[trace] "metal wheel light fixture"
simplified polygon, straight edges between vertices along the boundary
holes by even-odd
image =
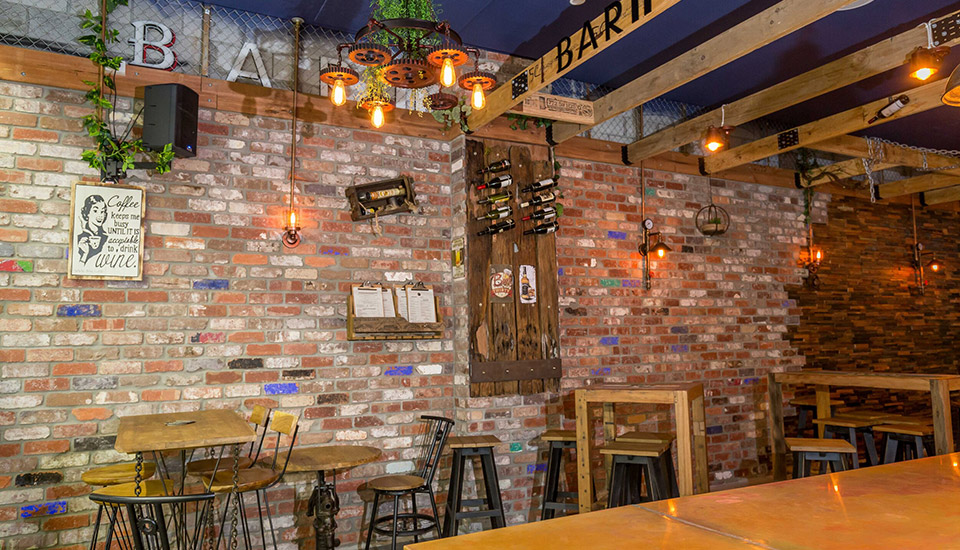
[[[298,246],[302,240],[300,222],[295,203],[296,181],[297,126],[299,74],[300,28],[303,21],[300,17],[292,20],[294,27],[294,53],[293,76],[293,95],[291,126],[291,156],[289,206],[285,218],[286,224],[281,239],[284,246],[291,248]]]

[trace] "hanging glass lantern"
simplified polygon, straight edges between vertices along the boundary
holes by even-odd
[[[729,216],[724,209],[712,203],[711,204],[699,210],[696,216],[695,221],[697,229],[704,235],[709,236],[714,236],[723,234],[728,230],[730,222]]]

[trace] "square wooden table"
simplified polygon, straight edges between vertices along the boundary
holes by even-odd
[[[785,446],[783,419],[783,399],[782,384],[815,384],[817,399],[817,418],[831,418],[830,386],[856,387],[929,392],[931,397],[935,444],[937,455],[954,452],[951,406],[949,391],[960,390],[960,376],[943,374],[873,373],[816,370],[768,373],[768,385],[774,478],[780,480],[786,479]],[[822,438],[824,428],[821,424],[820,433]]]
[[[597,385],[575,391],[579,508],[580,514],[591,511],[592,480],[590,469],[591,432],[589,418],[589,403],[600,403],[604,404],[604,438],[612,441],[616,436],[615,413],[614,405],[618,403],[647,404],[667,404],[673,406],[676,428],[678,459],[678,484],[681,497],[709,490],[703,399],[703,386],[699,383],[682,383],[657,385]],[[694,455],[697,464],[695,478],[693,465]]]
[[[231,410],[217,409],[199,411],[129,416],[121,417],[114,449],[123,453],[136,453],[194,449],[252,442],[256,439],[256,432],[242,416]]]

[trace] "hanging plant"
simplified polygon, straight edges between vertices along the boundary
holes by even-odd
[[[823,177],[823,173],[817,173],[820,167],[819,162],[815,155],[809,149],[801,148],[796,150],[795,156],[797,169],[803,181],[810,182]],[[814,188],[808,185],[803,188],[804,206],[804,223],[809,225],[811,221],[811,214],[814,192]]]
[[[546,128],[552,126],[553,120],[537,117],[533,117],[517,113],[507,113],[507,119],[511,121],[510,128],[513,130],[518,130],[522,131],[527,129],[528,123],[532,121],[536,128]]]
[[[108,71],[114,73],[120,68],[123,61],[123,56],[109,56],[106,45],[118,42],[118,30],[106,28],[107,16],[120,5],[127,6],[129,0],[102,0],[100,14],[94,14],[88,9],[81,16],[80,28],[90,33],[78,37],[79,42],[94,49],[88,57],[98,68],[98,81],[82,81],[91,88],[86,92],[85,97],[95,108],[94,113],[83,117],[84,128],[96,144],[96,149],[84,151],[80,156],[91,167],[99,171],[103,180],[116,180],[124,178],[126,170],[134,168],[136,154],[145,153],[151,155],[157,174],[169,172],[174,155],[172,144],[168,144],[160,151],[147,151],[141,139],[128,139],[137,117],[133,117],[123,132],[116,132],[114,103],[118,94],[115,81]]]
[[[457,124],[463,132],[467,134],[470,130],[467,121],[472,111],[472,107],[462,96],[456,105],[448,109],[431,111],[432,116],[447,129],[452,127]]]

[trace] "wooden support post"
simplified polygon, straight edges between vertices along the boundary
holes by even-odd
[[[586,390],[575,390],[575,413],[577,440],[577,463],[579,503],[579,514],[591,512],[592,502],[592,479],[590,473],[590,425],[589,412],[586,399]]]
[[[817,419],[826,419],[832,416],[831,400],[830,391],[830,387],[826,385],[816,385]],[[818,437],[823,438],[826,426],[819,424],[818,427]]]
[[[678,462],[677,474],[680,497],[694,494],[693,465],[691,443],[692,432],[691,425],[692,424],[689,395],[683,391],[675,394],[674,408],[676,427]]]
[[[616,419],[615,404],[611,402],[603,403],[603,428],[605,443],[613,442],[616,438]],[[610,488],[612,464],[613,455],[604,455],[604,465],[606,477],[605,481],[608,491]]]
[[[943,380],[931,379],[930,384],[936,453],[940,455],[954,452],[951,406],[948,382]]]
[[[695,492],[699,494],[709,492],[709,470],[707,450],[706,427],[704,404],[705,397],[701,395],[693,399],[692,404],[693,436],[693,444],[696,464],[695,481]]]
[[[769,424],[771,439],[772,462],[774,481],[780,481],[786,479],[786,467],[785,460],[786,448],[784,436],[783,415],[783,399],[781,382],[777,381],[775,373],[768,373],[768,390]]]
[[[206,5],[202,6],[203,13],[202,17],[201,38],[201,59],[200,76],[209,76],[210,31],[211,25],[211,8]]]

